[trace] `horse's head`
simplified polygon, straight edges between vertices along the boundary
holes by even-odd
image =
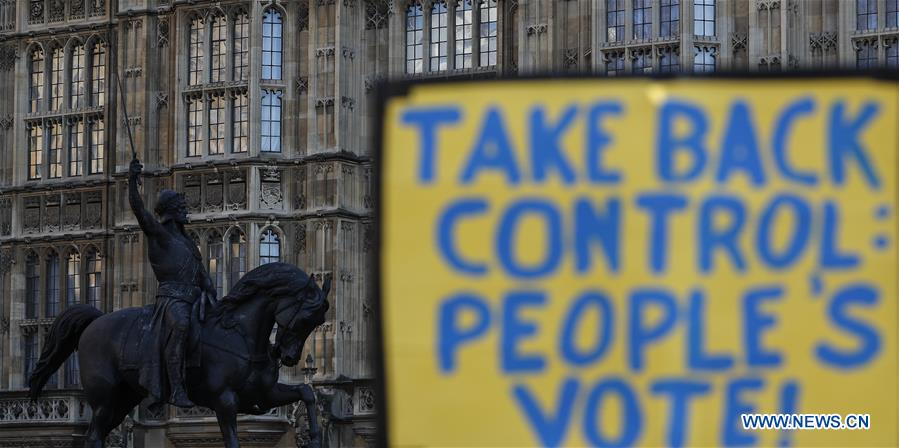
[[[320,289],[311,275],[307,284],[297,294],[296,299],[285,306],[280,306],[275,317],[278,328],[275,345],[276,355],[280,356],[282,364],[289,366],[297,365],[301,357],[305,341],[315,328],[324,323],[326,313],[330,307],[327,298],[331,288],[331,277],[327,276],[324,280],[323,285]]]

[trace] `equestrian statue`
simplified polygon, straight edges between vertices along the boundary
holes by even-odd
[[[135,156],[129,168],[129,203],[146,238],[150,262],[158,284],[155,304],[105,314],[92,306],[81,304],[70,306],[54,320],[39,360],[29,380],[30,396],[36,399],[50,378],[74,351],[78,351],[82,385],[93,413],[84,444],[88,448],[103,448],[107,434],[122,422],[125,416],[142,401],[153,411],[166,403],[181,407],[204,406],[215,411],[226,448],[238,448],[237,413],[264,414],[273,408],[303,400],[309,417],[311,446],[321,445],[321,431],[316,417],[315,396],[309,384],[289,385],[277,382],[280,365],[294,366],[301,358],[304,342],[314,329],[324,322],[331,279],[326,278],[321,289],[312,277],[290,263],[267,263],[245,274],[220,301],[194,241],[186,234],[187,210],[183,197],[171,189],[160,191],[155,209],[158,219],[144,207],[138,187],[143,167]],[[274,345],[269,341],[274,324],[278,324]]]

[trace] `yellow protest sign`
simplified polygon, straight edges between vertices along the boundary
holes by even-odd
[[[398,446],[550,446],[897,445],[897,184],[896,180],[899,85],[888,81],[859,78],[712,79],[537,79],[403,85],[383,100],[379,166],[380,210],[379,294],[387,441]],[[791,428],[839,426],[838,430],[753,430],[756,414],[786,414]]]

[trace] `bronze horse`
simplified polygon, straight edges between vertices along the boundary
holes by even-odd
[[[320,289],[313,278],[293,265],[282,263],[269,263],[248,272],[213,309],[208,310],[192,352],[199,365],[187,368],[187,390],[190,401],[215,411],[225,447],[238,448],[237,413],[262,414],[277,406],[303,401],[310,419],[311,446],[320,446],[321,431],[316,418],[315,395],[308,384],[290,385],[277,383],[280,365],[294,366],[300,360],[305,340],[324,321],[329,305],[326,299],[330,289],[330,277]],[[129,308],[105,314],[90,305],[69,306],[54,322],[38,363],[29,380],[31,398],[36,399],[51,376],[74,351],[78,350],[82,385],[92,410],[92,418],[86,435],[85,448],[103,448],[106,436],[148,395],[138,382],[138,369],[129,360],[139,359],[139,344],[129,344],[129,331],[144,324],[148,315],[152,315],[152,306]],[[275,344],[270,344],[270,335],[276,322],[278,326]]]

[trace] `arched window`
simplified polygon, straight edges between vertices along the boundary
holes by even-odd
[[[480,48],[480,55],[479,62],[480,66],[494,66],[497,62],[497,32],[498,10],[496,0],[481,0],[479,5],[480,13],[480,27],[479,32],[480,40],[479,44]]]
[[[218,82],[225,81],[226,57],[227,50],[226,47],[226,20],[224,15],[217,15],[212,18],[211,25],[211,69],[210,74],[211,78],[211,82]]]
[[[225,98],[220,94],[210,96],[209,103],[209,120],[208,153],[211,155],[217,155],[224,154],[225,140]]]
[[[262,235],[260,241],[260,265],[280,261],[280,239],[277,233],[276,233],[271,229],[267,229]]]
[[[233,80],[246,80],[249,75],[248,64],[249,66],[249,18],[247,13],[243,12],[236,15],[234,19],[233,30]]]
[[[38,340],[36,332],[32,332],[26,335],[23,339],[24,371],[24,377],[29,378],[37,362],[38,356]]]
[[[58,314],[60,302],[60,285],[59,256],[55,251],[51,251],[46,257],[45,310],[44,317],[54,317]]]
[[[44,80],[44,58],[43,49],[36,48],[31,52],[29,72],[30,70],[30,112],[40,112],[41,102],[43,98]]]
[[[409,5],[406,11],[406,34],[405,38],[406,52],[406,74],[423,73],[423,14],[422,5],[417,2]]]
[[[282,18],[280,12],[270,8],[263,13],[263,27],[262,34],[263,38],[262,47],[262,78],[269,80],[281,80],[282,51]]]
[[[102,265],[103,261],[101,256],[96,249],[92,249],[87,253],[86,262],[86,276],[87,298],[87,303],[97,308],[102,310],[103,283],[102,274]]]
[[[89,174],[95,174],[102,173],[103,169],[105,153],[105,145],[104,122],[103,117],[93,117],[90,122],[89,157],[90,157]]]
[[[472,53],[473,55],[473,9],[472,0],[458,0],[456,3],[455,16],[455,64],[454,68],[458,69],[467,68],[471,68],[473,65]]]
[[[48,138],[48,178],[62,178],[62,150],[63,145],[62,122],[55,120],[47,124]]]
[[[189,85],[196,85],[203,82],[204,48],[204,32],[205,34],[204,24],[201,17],[196,17],[191,20],[189,31]]]
[[[81,118],[71,121],[68,128],[69,136],[69,176],[80,176],[83,172],[83,156],[85,144],[85,139],[84,122]]]
[[[447,33],[448,15],[446,2],[441,0],[434,3],[431,8],[430,17],[431,21],[430,26],[430,71],[443,71],[447,69],[448,55],[448,38]]]
[[[83,44],[75,44],[71,50],[71,87],[69,104],[71,108],[79,108],[84,106],[84,101],[85,85],[84,74],[86,62],[85,59],[85,49]]]
[[[237,282],[246,272],[246,238],[242,232],[235,231],[230,234],[229,241],[229,258],[228,262],[229,288],[233,287]]]
[[[217,297],[222,297],[223,293],[223,282],[224,278],[223,267],[223,239],[218,233],[214,232],[207,238],[207,249],[208,273],[217,292]]]
[[[66,265],[66,305],[70,306],[81,302],[81,258],[79,252],[73,251],[68,254]]]
[[[38,303],[38,297],[40,286],[40,272],[38,256],[34,252],[30,252],[26,258],[25,271],[25,318],[32,319],[37,317]]]
[[[64,92],[63,86],[64,60],[64,52],[62,47],[55,47],[51,53],[50,84],[51,88],[50,93],[50,110],[57,110],[62,109]]]
[[[101,42],[96,42],[93,46],[92,52],[91,69],[91,93],[93,106],[105,106],[106,68],[106,51],[105,44]]]

